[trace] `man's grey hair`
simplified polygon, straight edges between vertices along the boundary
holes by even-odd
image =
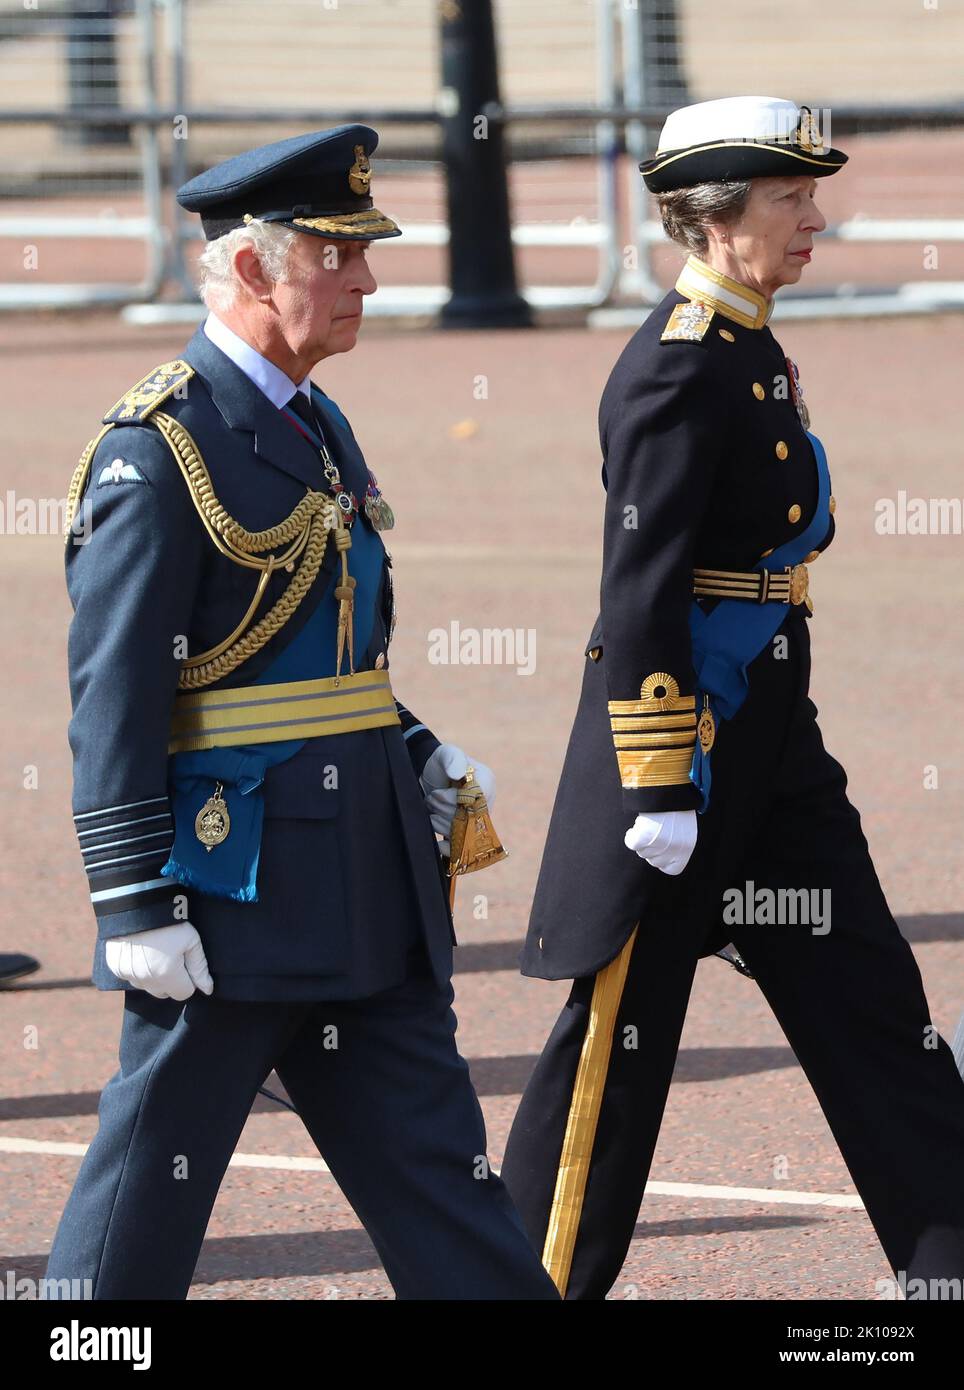
[[[287,278],[289,250],[299,233],[294,229],[254,218],[244,226],[232,230],[206,244],[198,259],[200,296],[208,308],[229,308],[238,296],[238,279],[233,262],[235,254],[241,246],[250,245],[259,257],[263,271],[270,279],[284,282]]]
[[[708,239],[705,229],[707,222],[720,222],[729,225],[739,220],[745,209],[751,188],[751,179],[707,182],[659,194],[657,200],[664,230],[669,238],[692,253],[703,254],[708,250]]]

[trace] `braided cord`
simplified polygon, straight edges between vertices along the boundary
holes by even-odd
[[[293,557],[300,554],[300,563],[285,591],[267,613],[243,635],[185,661],[178,680],[178,690],[197,690],[225,677],[265,646],[293,615],[317,577],[324,560],[330,530],[340,553],[352,544],[334,500],[321,492],[310,489],[284,521],[261,532],[250,532],[226,511],[217,498],[210,474],[190,433],[171,416],[157,411],[150,418],[168,444],[189,487],[190,494],[205,527],[221,553],[236,563],[263,571],[256,602],[247,611],[251,615],[269,574],[279,567],[294,569]],[[273,553],[261,559],[257,553],[290,544],[289,550],[280,557]]]

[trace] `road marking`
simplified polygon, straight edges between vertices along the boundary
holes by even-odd
[[[702,1184],[650,1181],[646,1187],[646,1194],[712,1200],[726,1200],[749,1201],[767,1205],[777,1204],[806,1205],[863,1209],[864,1204],[858,1195],[760,1188],[747,1188]]]
[[[329,1172],[328,1165],[319,1157],[234,1153],[228,1166],[270,1169]],[[67,1156],[84,1157],[89,1146],[82,1143],[54,1141],[40,1141],[26,1138],[2,1137],[0,1141],[0,1153],[24,1153],[45,1156]]]
[[[646,1187],[646,1195],[675,1197],[684,1199],[743,1201],[764,1205],[783,1204],[855,1209],[863,1209],[862,1200],[856,1195],[761,1188],[738,1187],[680,1182],[650,1181]],[[235,1153],[228,1166],[285,1171],[300,1171],[331,1172],[321,1157]],[[47,1141],[2,1136],[0,1140],[0,1153],[25,1153],[37,1155],[82,1157],[89,1147],[83,1143]]]

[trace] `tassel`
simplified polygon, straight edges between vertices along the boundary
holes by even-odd
[[[347,641],[349,660],[349,672],[354,675],[353,630],[353,600],[356,581],[348,572],[347,552],[351,545],[351,536],[339,515],[337,528],[335,532],[335,542],[341,558],[341,582],[334,588],[334,596],[339,603],[337,630],[336,666],[335,674],[336,678],[340,676],[345,646]]]
[[[507,857],[507,853],[494,829],[485,796],[475,778],[473,767],[469,766],[464,778],[453,784],[458,787],[457,802],[450,833],[450,856],[446,869],[450,882],[450,907],[454,907],[455,889],[458,876],[476,871]]]

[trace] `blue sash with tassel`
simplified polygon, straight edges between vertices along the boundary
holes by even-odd
[[[696,710],[698,719],[707,695],[715,723],[734,717],[746,698],[748,687],[746,668],[776,633],[787,615],[786,605],[777,602],[755,603],[744,599],[721,599],[708,615],[694,599],[690,614],[693,665],[696,675]],[[830,476],[826,453],[818,437],[807,431],[817,461],[818,497],[814,516],[804,531],[756,563],[753,569],[777,571],[797,564],[825,538],[830,522]],[[705,753],[697,739],[689,778],[702,793],[701,814],[708,806],[711,787],[710,753]]]
[[[257,879],[264,811],[262,786],[267,769],[294,756],[307,740],[302,739],[179,753],[169,757],[169,791],[175,825],[174,845],[160,873],[200,892],[243,902],[258,901]],[[338,607],[332,584],[297,637],[251,682],[251,686],[334,676]],[[384,552],[381,539],[358,518],[352,528],[352,545],[349,553],[350,571],[356,581],[354,596],[354,648],[357,655],[366,653],[370,641]],[[195,834],[195,817],[212,792],[219,781],[231,821],[228,837],[209,851]],[[316,408],[331,412],[338,424],[344,419],[334,402],[319,392],[312,393]],[[344,450],[361,456],[349,433]],[[304,435],[309,429],[294,412],[288,412]],[[312,431],[309,438],[318,446],[322,438]],[[341,469],[346,488],[351,485]]]

